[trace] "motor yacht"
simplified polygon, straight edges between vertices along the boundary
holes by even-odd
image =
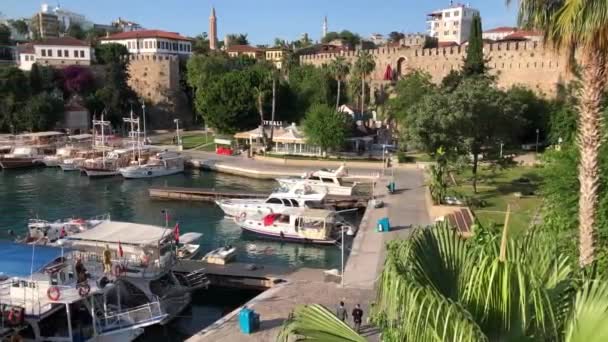
[[[79,233],[111,219],[109,214],[105,214],[88,219],[76,218],[70,218],[62,220],[51,221],[35,218],[37,219],[30,219],[28,223],[28,235],[21,241],[27,243],[44,244],[44,245],[54,243],[58,240],[74,234]]]
[[[180,173],[184,171],[184,158],[179,153],[170,151],[163,151],[156,154],[148,159],[148,160],[145,164],[135,163],[132,162],[132,165],[122,168],[119,171],[122,176],[127,179],[160,177]]]
[[[279,182],[280,186],[290,189],[296,187],[309,187],[314,191],[321,192],[325,192],[330,195],[350,196],[353,192],[353,188],[357,185],[356,183],[348,184],[344,181],[344,177],[348,175],[344,165],[335,170],[323,169],[305,174],[302,178],[281,178],[275,179]]]
[[[282,191],[273,192],[267,199],[224,199],[216,200],[216,204],[222,209],[227,216],[242,216],[241,220],[249,215],[261,215],[273,213],[280,213],[285,210],[290,208],[305,207],[317,207],[321,206],[327,193],[323,192],[313,192],[309,186],[303,186],[299,187],[294,186],[293,188]]]

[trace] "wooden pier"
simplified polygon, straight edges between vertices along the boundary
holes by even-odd
[[[256,192],[220,191],[215,189],[201,188],[172,187],[149,188],[149,196],[154,199],[176,200],[214,202],[220,199],[230,198],[253,199],[264,199],[268,197],[268,194]],[[343,196],[327,195],[326,202],[337,209],[365,208],[370,196],[357,195],[353,196]]]

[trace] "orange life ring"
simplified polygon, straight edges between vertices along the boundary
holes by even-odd
[[[243,212],[238,216],[237,221],[240,222],[244,222],[247,216],[246,212]]]
[[[60,291],[59,287],[55,286],[51,286],[47,291],[47,294],[48,298],[54,301],[57,301],[60,297],[61,294]]]

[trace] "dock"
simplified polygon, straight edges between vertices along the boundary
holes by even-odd
[[[154,199],[174,200],[193,201],[210,202],[214,203],[216,200],[229,198],[250,199],[264,199],[268,197],[267,193],[253,192],[231,191],[220,191],[215,189],[205,188],[169,187],[153,187],[149,189],[149,196]],[[337,209],[365,208],[369,199],[369,196],[362,195],[342,196],[328,195],[325,200],[330,205]]]

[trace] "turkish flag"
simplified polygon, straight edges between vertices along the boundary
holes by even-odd
[[[118,255],[121,257],[123,257],[124,254],[123,251],[120,241],[118,241]]]
[[[179,223],[176,223],[176,224],[173,231],[175,241],[177,242],[175,243],[179,243],[179,238],[180,232],[179,227]]]

